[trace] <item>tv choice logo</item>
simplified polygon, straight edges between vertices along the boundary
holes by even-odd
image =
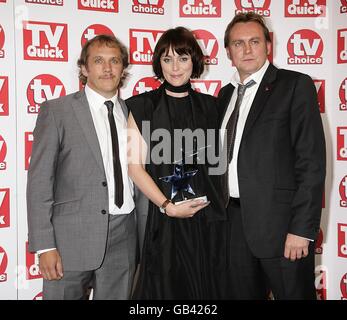
[[[50,74],[40,74],[31,80],[28,85],[26,95],[27,93],[27,98],[29,103],[27,107],[27,114],[36,114],[40,111],[40,106],[44,101],[53,99],[61,97],[66,95],[66,92],[63,83],[56,77]]]
[[[340,0],[341,2],[340,13],[347,13],[347,0]]]
[[[341,300],[347,300],[347,273],[343,275],[340,282],[341,297]]]
[[[337,160],[342,160],[347,161],[347,127],[337,127]]]
[[[342,207],[347,208],[347,175],[343,177],[339,185],[340,203],[340,207]]]
[[[326,0],[285,0],[285,17],[325,17],[326,15]]]
[[[8,259],[6,251],[0,245],[0,283],[3,282],[5,282],[7,279],[7,274],[6,272],[8,263]]]
[[[343,29],[336,31],[338,32],[337,41],[337,60],[338,64],[340,64],[347,63],[347,29]]]
[[[235,9],[235,14],[241,13],[254,12],[258,14],[263,16],[268,17],[271,15],[270,4],[271,4],[271,0],[235,0],[236,10]]]
[[[312,81],[314,81],[314,84],[316,88],[318,100],[318,102],[320,113],[325,113],[325,80],[320,80],[316,79]]]
[[[5,56],[5,52],[3,48],[5,43],[5,33],[3,28],[1,24],[0,25],[0,58],[4,58]]]
[[[0,116],[8,116],[9,114],[9,98],[8,81],[8,77],[6,76],[0,76]]]
[[[347,224],[338,223],[338,256],[340,257],[347,258]]]
[[[342,82],[339,89],[339,96],[340,100],[339,109],[342,111],[347,111],[347,78],[345,78]]]
[[[55,61],[68,61],[68,39],[67,24],[46,22],[28,21],[23,21],[23,40],[24,60],[32,60]]]
[[[39,263],[38,254],[29,252],[28,242],[26,242],[26,278],[27,280],[31,280],[35,279],[42,278],[42,276],[39,270]]]
[[[192,80],[191,83],[192,83],[192,87],[198,92],[199,92],[215,96],[217,97],[219,92],[221,88],[221,80]]]
[[[25,0],[26,3],[41,4],[47,5],[62,6],[64,5],[64,0]]]
[[[161,82],[154,77],[144,77],[137,81],[133,89],[133,95],[138,95],[143,93],[149,91],[156,89],[161,85]]]
[[[315,269],[315,286],[316,290],[317,300],[326,300],[327,298],[327,272],[325,267],[321,265],[318,265]]]
[[[101,34],[105,34],[114,36],[114,34],[111,29],[104,25],[100,24],[95,24],[88,26],[83,32],[81,38],[81,46],[83,47],[86,42],[90,40],[96,36]]]
[[[322,254],[323,252],[322,243],[323,245],[323,232],[321,228],[320,228],[317,238],[315,245],[315,254]]]
[[[216,38],[212,33],[206,30],[198,29],[199,30],[194,30],[193,33],[199,45],[203,52],[204,56],[204,63],[207,65],[218,65],[218,60],[217,56],[219,48],[217,39]]]
[[[288,64],[322,64],[323,62],[322,54],[324,45],[322,39],[319,34],[312,30],[306,29],[301,29],[292,34],[288,41],[287,46],[288,56]]]
[[[78,0],[78,9],[81,10],[104,11],[103,12],[117,13],[118,11],[118,0],[113,1],[111,0]]]
[[[0,188],[0,228],[5,228],[10,226],[10,189],[8,188]]]
[[[29,169],[30,161],[32,150],[32,146],[34,138],[32,132],[25,132],[24,141],[25,148],[24,157],[24,162],[25,170],[27,170]]]
[[[5,160],[6,160],[7,150],[7,146],[6,142],[2,136],[0,134],[0,171],[2,170],[6,170],[7,164]]]
[[[163,31],[157,30],[133,29],[129,29],[130,53],[130,63],[133,64],[147,65],[151,65],[154,49],[157,42],[163,33]]]
[[[162,15],[165,13],[164,8],[164,0],[133,0],[132,11],[134,13],[151,14]]]
[[[180,0],[179,5],[179,17],[203,17],[208,18],[221,17],[221,0]]]

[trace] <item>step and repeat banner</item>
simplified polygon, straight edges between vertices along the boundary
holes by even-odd
[[[193,31],[205,55],[206,70],[202,78],[192,82],[196,90],[216,96],[221,87],[228,83],[235,69],[227,58],[223,44],[224,29],[236,13],[254,11],[266,17],[273,41],[272,52],[269,58],[277,67],[292,69],[309,74],[315,81],[327,142],[328,160],[321,229],[316,248],[316,286],[318,299],[347,299],[347,67],[347,0],[107,0],[0,0],[0,299],[42,299],[42,278],[39,272],[37,255],[28,253],[25,192],[33,138],[32,133],[42,101],[66,95],[79,89],[77,61],[82,45],[89,39],[100,33],[114,34],[128,47],[130,54],[129,78],[120,92],[123,99],[155,88],[160,84],[153,76],[151,65],[152,54],[157,40],[166,29],[180,25],[185,26]]]

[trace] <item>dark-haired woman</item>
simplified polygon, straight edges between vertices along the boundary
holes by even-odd
[[[159,40],[155,48],[153,58],[153,69],[156,76],[164,81],[158,89],[130,98],[126,102],[130,110],[128,125],[131,141],[129,145],[129,175],[137,186],[150,200],[139,275],[134,294],[134,299],[223,299],[227,257],[225,211],[219,196],[217,177],[210,174],[210,157],[216,145],[206,138],[208,134],[219,134],[210,129],[218,128],[216,101],[214,97],[194,91],[191,87],[190,79],[199,77],[204,71],[203,53],[192,33],[184,27],[166,30]],[[206,196],[208,200],[191,200],[181,203],[174,203],[177,196],[184,194],[189,195]],[[193,137],[192,131],[199,136],[189,148],[179,137],[178,133],[186,130],[186,141]],[[181,177],[182,169],[188,177],[186,181]],[[157,139],[157,135],[162,135],[164,140]],[[177,141],[181,144],[181,148],[177,148]],[[165,141],[165,137],[169,137],[170,141]]]

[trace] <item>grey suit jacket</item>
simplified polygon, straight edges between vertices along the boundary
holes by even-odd
[[[48,101],[42,104],[34,132],[34,140],[28,176],[27,193],[27,201],[29,250],[34,251],[56,247],[61,255],[63,260],[64,270],[77,270],[81,271],[95,269],[101,265],[105,251],[108,227],[108,193],[104,168],[98,140],[84,90],[58,99]],[[127,116],[127,109],[123,100],[119,99],[123,112]]]

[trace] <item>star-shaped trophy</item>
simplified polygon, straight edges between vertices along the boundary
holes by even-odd
[[[183,157],[181,160],[174,162],[174,170],[173,175],[165,176],[158,179],[165,181],[164,182],[172,184],[171,193],[171,199],[173,203],[177,204],[194,199],[201,199],[207,202],[207,197],[198,195],[193,190],[189,182],[190,179],[198,173],[198,169],[189,169],[185,162],[184,152],[182,149]],[[193,162],[195,163],[198,158],[199,151],[193,151],[193,153],[187,157],[193,157],[195,158]],[[206,148],[206,147],[198,149],[201,150]],[[191,165],[188,166],[191,167]]]

